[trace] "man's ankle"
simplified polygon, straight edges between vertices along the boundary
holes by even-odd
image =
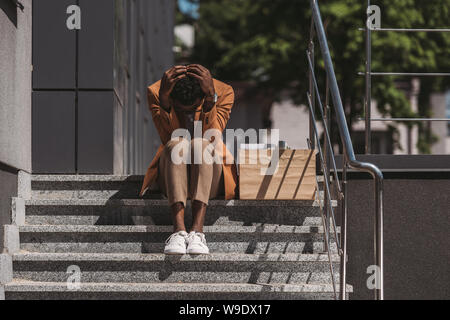
[[[192,206],[195,207],[201,207],[199,208],[207,207],[207,204],[199,200],[195,200],[192,202]]]
[[[176,203],[175,203],[170,206],[172,211],[172,213],[173,213],[176,214],[174,213],[184,212],[185,207],[183,202],[178,202]]]

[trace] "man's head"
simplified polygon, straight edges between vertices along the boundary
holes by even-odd
[[[191,110],[196,107],[200,105],[201,101],[205,96],[202,90],[198,80],[192,77],[186,76],[178,81],[175,85],[173,90],[170,95],[173,100],[175,107],[184,110]]]

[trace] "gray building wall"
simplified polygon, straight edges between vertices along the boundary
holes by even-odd
[[[11,0],[0,0],[0,115],[0,162],[15,168],[30,172],[31,168],[31,53],[31,25],[32,21],[31,8],[31,0],[22,1],[25,7],[23,11],[17,9]]]
[[[386,175],[385,188],[384,241],[385,251],[385,298],[406,300],[417,299],[450,299],[450,251],[448,250],[450,235],[449,205],[450,201],[449,193],[442,190],[450,190],[450,174],[442,172],[433,173]],[[374,264],[373,249],[374,202],[371,196],[373,192],[373,180],[358,176],[352,178],[348,183],[349,191],[348,258],[348,282],[354,286],[354,292],[351,299],[373,299],[373,292],[367,289],[366,283],[369,276],[366,272],[368,266]]]
[[[0,239],[3,239],[3,225],[11,223],[11,198],[18,195],[17,179],[18,171],[22,170],[31,173],[31,37],[32,18],[31,5],[31,0],[23,0],[24,10],[18,10],[11,0],[0,0],[0,124]],[[0,254],[3,249],[3,242],[0,240]]]
[[[381,169],[384,175],[384,234],[385,298],[391,300],[430,299],[450,299],[450,253],[448,249],[450,236],[450,193],[450,173],[449,169],[450,156],[446,155],[412,156],[402,155],[358,155],[357,160],[373,163]],[[374,221],[375,217],[374,184],[370,175],[351,171],[349,175],[348,188],[348,282],[355,289],[350,299],[359,300],[374,299],[374,291],[367,289],[367,280],[372,273],[367,274],[367,268],[374,264]],[[337,167],[342,167],[342,157],[337,157]]]
[[[173,65],[174,61],[173,47],[174,43],[175,0],[139,0],[135,1],[119,0],[116,2],[115,23],[115,53],[114,90],[116,94],[114,106],[114,172],[128,174],[144,174],[153,158],[161,142],[148,108],[147,99],[147,87],[160,79],[165,71]]]
[[[148,111],[146,92],[147,86],[160,79],[164,71],[173,65],[173,37],[175,1],[147,0],[128,1],[124,0],[75,0],[81,10],[81,30],[66,29],[66,8],[75,2],[68,0],[42,0],[34,3],[33,56],[34,71],[33,78],[33,173],[100,174],[141,174],[145,172],[160,142]]]
[[[146,87],[161,78],[164,71],[173,65],[173,32],[175,9],[175,0],[37,0],[20,0],[25,7],[23,11],[17,8],[12,0],[0,0],[0,225],[0,239],[2,239],[3,225],[11,223],[11,198],[18,195],[17,177],[19,169],[29,173],[76,173],[143,174],[155,153],[160,141],[147,106]],[[81,7],[81,30],[67,30],[67,6],[77,4]]]

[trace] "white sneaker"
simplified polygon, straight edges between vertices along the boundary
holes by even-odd
[[[209,254],[209,249],[207,246],[205,237],[206,236],[202,233],[191,231],[187,237],[187,253],[190,254],[196,255],[205,254]]]
[[[187,232],[183,231],[178,231],[180,232],[174,233],[165,241],[166,245],[164,251],[165,254],[172,255],[181,255],[186,254],[186,239],[188,235]]]

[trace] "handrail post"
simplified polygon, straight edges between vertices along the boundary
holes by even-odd
[[[313,69],[315,64],[314,37],[314,21],[313,19],[311,23],[310,36],[310,40],[308,45],[310,58],[312,62],[313,67]],[[311,114],[310,113],[309,133],[310,135],[311,149],[314,150],[316,146],[316,142],[314,130],[313,118]],[[310,69],[309,76],[309,91],[312,96],[312,102],[313,112],[315,112],[315,94],[313,84],[313,75],[311,70]]]
[[[375,298],[379,300],[384,300],[384,267],[383,254],[384,254],[383,241],[383,175],[380,169],[376,166],[370,163],[362,162],[356,160],[352,143],[342,102],[331,56],[317,0],[310,0],[313,18],[313,22],[315,25],[316,32],[323,58],[327,75],[330,81],[330,87],[331,95],[336,114],[336,118],[340,136],[344,149],[345,156],[348,167],[356,170],[370,173],[373,177],[375,181],[375,204],[376,208],[375,225],[374,229],[375,235],[374,247],[375,251],[375,262],[378,268],[375,292]]]
[[[348,192],[347,183],[347,161],[345,157],[343,157],[343,164],[342,187],[343,197],[341,200],[341,242],[342,254],[340,262],[340,300],[346,300],[347,298],[346,292],[347,264],[347,213],[348,203],[347,190]]]
[[[322,170],[325,171],[325,165],[323,151],[320,144],[320,138],[318,132],[315,115],[313,112],[311,97],[310,93],[307,94],[308,104],[313,120],[313,124],[314,132],[316,138],[318,142],[318,150],[321,166],[322,164]],[[321,209],[323,223],[324,229],[324,235],[325,241],[327,245],[326,248],[330,248],[330,238],[329,229],[326,223],[326,219],[320,197],[318,197],[319,201],[319,205]],[[334,269],[331,256],[331,251],[327,250],[329,260],[329,264],[333,289],[335,300],[339,299],[336,286]],[[334,223],[335,237],[338,248],[340,242],[337,237],[337,229]],[[324,174],[324,184],[327,186],[331,185],[329,183],[328,177]],[[325,188],[326,192],[328,195],[327,199],[331,202],[331,196],[329,192],[329,188]],[[331,203],[329,203],[329,207],[332,211]],[[319,101],[319,105],[321,105],[321,101]]]
[[[384,220],[383,215],[383,194],[384,190],[383,183],[383,177],[379,175],[375,177],[375,200],[376,212],[374,233],[375,239],[375,260],[379,269],[377,270],[379,274],[377,274],[377,287],[375,291],[375,300],[384,300],[384,244],[383,233],[384,235],[383,224]]]
[[[372,96],[371,98],[372,84],[371,74],[372,68],[372,54],[371,41],[372,43],[371,34],[371,29],[368,27],[366,19],[366,62],[365,85],[365,154],[371,154],[372,150],[371,137],[371,104]],[[371,4],[370,0],[367,0],[367,10]]]
[[[329,150],[327,140],[326,133],[325,131],[324,136],[325,136],[324,141],[325,142],[323,147],[324,149],[325,170],[324,175],[327,175],[327,180],[330,181],[330,154],[331,150]],[[329,208],[328,203],[328,194],[332,192],[331,186],[325,185],[324,188],[324,203],[326,215],[326,222],[327,230],[330,230],[330,212],[331,208]],[[326,76],[326,82],[325,103],[323,113],[324,119],[323,117],[324,126],[329,129],[329,115],[328,111],[329,97],[328,98],[329,90],[329,80]],[[327,248],[327,251],[332,249],[331,248]],[[328,188],[330,189],[328,193]],[[320,97],[317,98],[320,99]]]

